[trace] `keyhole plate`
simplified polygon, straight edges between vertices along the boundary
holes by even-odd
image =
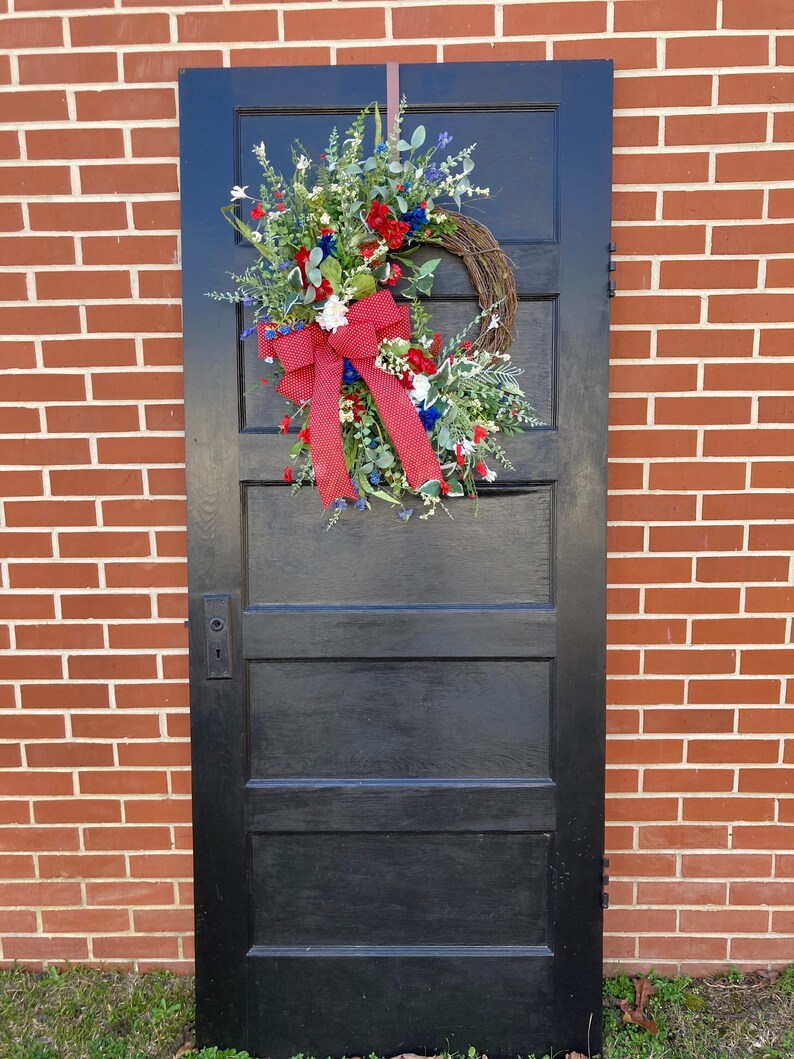
[[[206,639],[206,679],[230,679],[232,675],[231,656],[230,596],[209,594],[203,597],[205,616],[204,624]]]

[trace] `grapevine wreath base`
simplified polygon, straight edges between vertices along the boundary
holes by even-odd
[[[518,385],[519,368],[512,365],[509,352],[517,301],[514,277],[508,260],[487,227],[460,212],[462,197],[489,193],[470,184],[472,147],[441,157],[453,137],[441,131],[434,146],[427,147],[424,126],[417,126],[408,142],[401,137],[405,108],[404,100],[387,141],[382,139],[376,106],[374,150],[366,157],[362,146],[368,108],[359,114],[341,145],[335,129],[316,165],[298,144],[293,150],[295,173],[288,181],[269,163],[264,143],[253,148],[264,175],[257,200],[247,195],[247,186],[232,188],[232,203],[223,212],[259,253],[257,262],[235,279],[237,289],[212,298],[255,308],[254,325],[242,331],[241,339],[257,333],[260,359],[274,367],[259,382],[276,388],[293,405],[279,427],[286,435],[294,421],[299,428],[283,477],[295,490],[314,483],[334,523],[349,505],[363,512],[376,500],[392,504],[403,522],[414,512],[402,502],[409,496],[422,500],[425,518],[454,497],[477,497],[477,480],[491,481],[497,476],[486,457],[511,467],[495,436],[514,433],[540,422]],[[439,258],[416,262],[412,252],[423,246],[436,246],[462,258],[482,311],[461,333],[447,340],[432,331],[422,297],[430,294]],[[250,226],[237,211],[238,202],[253,201]],[[399,281],[403,302],[395,302],[391,290]],[[456,210],[436,205],[436,199],[455,202]],[[466,335],[479,323],[479,334],[471,340]]]

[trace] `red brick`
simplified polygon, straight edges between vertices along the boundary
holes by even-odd
[[[48,533],[32,533],[28,531],[16,533],[0,530],[0,556],[7,558],[25,558],[48,557],[52,556],[52,535]]]
[[[200,67],[223,67],[223,56],[221,51],[215,50],[183,51],[185,50],[167,51],[160,49],[150,49],[137,52],[126,52],[123,59],[125,82],[165,83],[172,86],[177,82],[179,70]],[[168,187],[161,190],[176,190],[176,187]],[[117,80],[114,75],[111,81]]]
[[[540,36],[603,32],[606,28],[606,4],[597,0],[584,0],[584,2],[573,2],[562,5],[555,3],[528,3],[506,6],[504,12],[504,25],[503,32],[506,36],[523,35]],[[448,33],[449,24],[439,29],[439,35],[443,36]],[[492,29],[486,29],[483,33],[491,33]]]
[[[692,792],[701,793],[729,792],[733,790],[734,774],[732,769],[661,769],[645,768],[643,778],[643,790],[658,793]]]
[[[85,399],[85,382],[82,376],[75,375],[31,374],[7,375],[4,382],[1,400],[11,402],[38,402],[80,400]]]
[[[610,462],[608,466],[608,486],[609,490],[631,489],[638,490],[642,488],[643,478],[643,464],[634,464]]]
[[[746,467],[744,463],[701,462],[693,462],[663,463],[653,464],[650,469],[650,489],[655,490],[692,490],[696,491],[722,489],[742,490],[744,486]]]
[[[739,849],[764,849],[775,851],[782,849],[794,849],[794,826],[787,826],[780,824],[766,827],[752,826],[738,826],[733,829],[733,847]]]
[[[151,549],[148,533],[133,533],[96,531],[91,533],[59,533],[60,555],[65,558],[83,558],[113,556],[136,557],[144,557],[150,555]]]
[[[98,799],[62,797],[56,800],[40,800],[33,803],[36,822],[42,824],[72,823],[79,824],[104,823],[121,823],[121,807],[118,799]],[[102,748],[110,751],[112,760],[112,747],[107,745]],[[61,877],[65,872],[59,871],[52,877]]]
[[[180,433],[184,431],[184,406],[180,404],[166,405],[159,404],[146,406],[145,411],[146,429],[153,431],[175,431]]]
[[[140,494],[143,490],[141,471],[134,469],[117,469],[87,468],[83,470],[72,470],[50,471],[50,477],[52,493],[56,496],[88,496]],[[80,513],[79,523],[72,521],[67,524],[93,525],[95,521],[95,512],[94,505],[69,503],[67,507]],[[25,510],[30,513],[40,512],[39,519],[46,519],[46,509],[40,504],[27,504]],[[59,513],[65,507],[60,501],[56,509]],[[46,525],[46,521],[39,521],[33,524]]]
[[[266,42],[278,40],[278,19],[275,11],[216,11],[212,12],[192,11],[177,15],[178,41],[190,43],[213,43],[247,41]],[[288,40],[291,36],[286,30],[287,15],[285,15],[285,35]],[[373,36],[381,34],[356,34],[354,36]],[[335,22],[337,16],[330,13],[330,19]],[[300,12],[310,19],[311,12]],[[329,14],[326,11],[326,29]],[[361,12],[365,19],[368,12]]]
[[[717,526],[693,525],[691,526],[651,526],[649,543],[651,552],[706,552],[725,551],[740,552],[742,548],[742,526]]]
[[[65,931],[94,934],[106,931],[127,931],[129,927],[129,913],[125,908],[113,909],[78,908],[74,909],[61,909],[51,912],[47,910],[42,911],[42,929],[48,933],[57,934]]]
[[[611,396],[609,402],[609,426],[614,426],[646,424],[648,416],[648,403],[647,398],[627,398]]]
[[[192,810],[190,800],[178,798],[162,799],[153,800],[149,799],[125,801],[125,820],[129,823],[151,824],[156,823],[190,823]]]
[[[730,709],[720,710],[709,709],[700,710],[688,707],[673,709],[647,709],[643,711],[643,731],[655,733],[671,733],[676,734],[698,732],[733,732],[735,710]]]
[[[24,236],[20,238],[12,237],[0,240],[0,265],[28,265],[42,264],[53,265],[74,263],[74,239],[65,237]]]
[[[657,965],[660,958],[691,961],[696,959],[725,962],[727,955],[727,939],[714,937],[689,937],[678,933],[670,937],[640,937],[638,943],[640,957],[652,958]]]
[[[61,121],[68,120],[68,108],[65,90],[28,91],[17,89],[3,96],[3,113],[5,121],[21,125],[25,125],[42,121]]]
[[[691,560],[684,558],[667,558],[644,557],[640,558],[611,558],[608,563],[610,584],[646,584],[689,581],[691,576]]]
[[[131,134],[132,150],[135,157],[173,157],[179,154],[179,136],[177,127],[158,128],[154,127],[146,127],[139,129],[134,129]]]
[[[767,267],[766,284],[767,288],[775,288],[790,287],[794,286],[794,260],[786,259],[773,259],[768,262]]]
[[[149,618],[151,614],[151,605],[147,596],[131,594],[92,593],[87,595],[64,595],[61,599],[61,610],[64,618]]]
[[[155,685],[151,684],[134,685],[130,684],[116,686],[116,701],[119,708],[124,709],[180,707],[186,707],[189,703],[187,683],[168,683],[161,681]]]
[[[703,764],[777,763],[779,751],[779,743],[777,739],[761,740],[753,740],[745,738],[718,740],[712,737],[708,740],[689,739],[687,753],[688,762]]]
[[[712,248],[714,254],[743,254],[790,253],[794,234],[794,224],[775,224],[737,225],[726,227],[715,226],[713,233]]]
[[[545,41],[505,41],[503,42],[488,42],[465,44],[444,44],[443,57],[445,62],[502,61],[528,61],[545,59]],[[414,58],[416,51],[430,51],[431,45],[425,47],[411,45],[405,58],[397,61],[435,62],[435,54],[428,54],[420,58]],[[365,62],[365,58],[361,53],[369,51],[366,49],[347,49],[337,48],[337,64],[343,64],[342,54],[347,56],[350,51],[359,52],[358,57],[348,61]]]
[[[616,70],[633,69],[656,69],[657,65],[656,42],[649,38],[624,38],[602,37],[560,41],[556,39],[553,44],[553,59],[612,59]],[[511,8],[505,8],[506,13]]]
[[[749,423],[751,411],[751,399],[747,397],[727,397],[693,396],[691,397],[659,397],[655,403],[655,423],[659,425],[690,424],[717,424],[721,425]],[[723,453],[705,453],[709,455],[720,455]]]
[[[88,942],[86,938],[61,936],[53,937],[39,935],[30,937],[10,936],[4,939],[4,955],[6,959],[27,962],[37,959],[45,959],[59,961],[85,961],[88,957]]]
[[[77,850],[79,846],[79,835],[76,828],[58,827],[16,827],[3,829],[1,846],[7,851],[37,851],[41,850],[56,851]],[[16,903],[23,905],[35,904],[35,901],[21,901]],[[74,889],[70,886],[63,889],[74,894]],[[52,887],[56,895],[61,892],[59,887]],[[46,890],[50,887],[38,887],[34,884],[30,884],[37,889]]]
[[[25,273],[19,272],[17,273],[8,273],[0,274],[0,300],[7,301],[27,301],[28,299]],[[9,429],[7,433],[14,432]]]
[[[86,563],[64,563],[51,561],[32,564],[16,563],[9,566],[9,580],[12,588],[57,588],[98,587],[98,573],[96,564]],[[38,675],[46,679],[47,673],[41,671]]]
[[[718,68],[768,65],[769,59],[769,36],[702,35],[695,37],[672,37],[667,39],[665,64],[667,69],[684,68]]]
[[[690,680],[688,688],[688,699],[689,703],[722,705],[727,704],[767,703],[771,700],[776,701],[779,697],[779,687],[776,681],[770,680],[723,679],[719,680]]]
[[[70,27],[72,47],[81,47],[168,43],[170,39],[169,20],[167,14],[149,13],[145,15],[116,14],[110,15],[95,15],[70,18]]]
[[[794,883],[786,882],[777,882],[766,880],[761,888],[757,883],[747,882],[736,882],[731,884],[731,903],[737,905],[759,905],[763,906],[776,905],[794,905]],[[764,941],[770,941],[767,937]]]
[[[686,639],[686,622],[682,620],[656,619],[642,617],[610,618],[608,622],[608,642],[611,646],[624,644],[642,646],[654,643],[666,644],[675,643],[684,643]]]
[[[68,501],[32,500],[30,501],[6,501],[5,506],[6,524],[11,527],[40,526],[47,528],[72,525],[93,525],[96,521],[95,505],[90,502]]]
[[[180,335],[173,337],[152,337],[143,339],[144,364],[151,365],[162,365],[169,364],[182,365],[182,348]]]
[[[140,230],[175,231],[179,229],[180,220],[179,215],[179,203],[174,201],[148,201],[132,203],[134,227]]]
[[[149,493],[153,496],[185,496],[185,473],[183,468],[153,468],[148,471]]]
[[[0,597],[0,618],[11,618],[18,621],[29,619],[51,618],[55,617],[53,597],[40,594],[14,594],[5,591]]]
[[[156,766],[165,767],[189,767],[191,762],[190,749],[189,745],[185,743],[166,742],[154,745],[144,744],[140,745],[132,744],[120,745],[118,749],[119,761],[119,766],[124,767]]]
[[[0,327],[8,335],[74,333],[79,330],[79,307],[72,305],[56,306],[26,305],[0,308]]]
[[[724,0],[723,13],[723,28],[728,29],[794,29],[794,12],[786,0],[755,0],[750,6],[743,0]]]
[[[701,220],[729,218],[734,219],[755,218],[760,217],[763,203],[763,190],[754,190],[711,189],[707,190],[665,191],[663,203],[663,215],[665,219],[686,220]],[[709,262],[690,262],[696,268]]]
[[[124,148],[123,135],[121,129],[101,128],[75,128],[67,129],[59,128],[55,130],[36,129],[27,131],[26,138],[28,156],[31,160],[58,159],[120,158],[124,156]]]
[[[17,647],[26,650],[46,650],[71,648],[75,649],[90,648],[102,648],[104,644],[103,633],[101,627],[94,625],[59,622],[55,624],[35,625],[18,625],[16,633]]]
[[[71,741],[67,743],[46,744],[42,743],[29,743],[26,749],[28,766],[34,768],[49,767],[53,768],[96,767],[111,767],[114,763],[113,747],[106,744],[83,744]]]
[[[149,269],[139,272],[138,280],[139,294],[140,298],[177,299],[181,297],[181,274],[173,269]]]
[[[692,642],[712,644],[717,643],[781,643],[785,634],[785,623],[783,618],[735,617],[737,618],[710,618],[694,619],[692,626]],[[698,559],[698,567],[700,573],[700,565],[710,562],[725,562],[725,559],[717,560]]]
[[[129,365],[135,363],[135,344],[133,339],[111,339],[91,337],[82,337],[78,339],[73,339],[42,342],[44,364],[48,367],[76,367]]]
[[[71,682],[64,685],[34,684],[21,686],[22,706],[26,709],[63,709],[72,706],[82,709],[104,708],[108,706],[108,686],[96,684],[79,684]]]
[[[729,936],[740,933],[766,933],[768,921],[768,914],[760,910],[744,910],[737,909],[715,910],[700,909],[696,910],[681,909],[679,914],[680,918],[680,930],[684,933],[714,933]]]
[[[330,37],[334,40],[365,39],[379,39],[385,36],[384,9],[372,7],[362,7],[355,10],[335,10],[330,18],[327,10],[284,11],[284,39],[288,41],[301,40],[326,42]],[[435,28],[432,33],[424,31],[426,27],[421,17],[427,9],[418,8],[414,9],[409,8],[399,11],[401,17],[409,16],[416,26],[410,37],[443,36],[449,27],[449,18],[454,18],[450,8],[442,29]],[[393,23],[393,36],[401,37],[400,27],[405,24],[395,17]],[[493,29],[491,15],[491,28],[480,32],[492,33]],[[270,39],[275,39],[277,34],[273,33]],[[460,31],[460,35],[467,35],[465,31]]]
[[[613,182],[618,185],[654,184],[688,183],[705,181],[708,176],[708,155],[704,153],[689,154],[679,153],[662,153],[656,154],[645,153],[636,155],[620,154],[615,156],[613,166]]]
[[[704,456],[715,456],[746,455],[753,456],[785,456],[794,454],[794,430],[778,429],[767,429],[757,427],[749,430],[715,431],[706,431],[704,435]]]
[[[784,676],[794,674],[794,648],[779,648],[775,649],[750,649],[742,651],[740,671],[744,674],[766,675],[777,674]]]
[[[184,464],[184,441],[180,438],[146,437],[116,439],[112,438],[100,439],[98,443],[99,458],[101,463],[108,464]]]
[[[624,296],[617,300],[612,312],[612,323],[616,324],[693,323],[699,319],[700,309],[700,301],[698,297],[650,294],[641,296]]]
[[[713,260],[709,261],[665,261],[661,263],[660,286],[667,289],[691,289],[695,290],[756,288],[758,279],[758,261]]]
[[[117,78],[117,62],[115,53],[94,51],[86,52],[62,51],[57,53],[23,54],[18,56],[20,84],[54,84],[54,85],[108,82],[115,82]]]
[[[607,744],[607,764],[635,764],[678,763],[683,760],[683,739],[651,739],[647,738],[611,740]],[[644,683],[671,685],[675,682],[653,681],[645,681]],[[636,685],[642,682],[622,682]]]
[[[694,329],[659,330],[657,337],[657,357],[691,357],[697,359],[714,356],[719,358],[752,356],[753,334],[752,330],[727,330],[703,327]]]
[[[194,926],[193,912],[189,909],[177,909],[173,908],[168,910],[142,909],[133,911],[133,918],[136,931],[143,932],[162,933],[183,932],[192,933]]]
[[[78,655],[68,657],[69,679],[103,680],[136,679],[153,678],[156,674],[156,665],[154,657],[145,655],[121,655],[104,654],[100,655]]]
[[[21,232],[25,226],[22,215],[21,203],[13,202],[0,203],[0,231],[7,232]],[[4,356],[5,358],[5,351],[3,351]]]
[[[125,331],[136,333],[143,331],[156,332],[180,331],[181,325],[181,311],[179,305],[132,303],[134,304],[98,305],[90,305],[86,307],[87,324],[93,332],[114,332]]]
[[[133,740],[146,739],[160,739],[158,716],[112,712],[108,714],[96,714],[75,713],[72,717],[72,728],[75,738],[92,739]]]
[[[102,405],[92,403],[74,406],[52,406],[46,409],[48,430],[53,433],[74,433],[81,434],[90,433],[129,432],[136,431],[139,426],[138,410],[136,406]]]
[[[656,193],[651,191],[636,192],[615,190],[612,197],[612,212],[614,220],[619,221],[644,220],[651,220],[655,219],[656,203]],[[621,334],[617,331],[612,337]],[[623,266],[622,261],[619,267]]]
[[[89,882],[85,883],[86,901],[89,906],[107,906],[112,907],[138,905],[151,905],[160,906],[173,904],[173,886],[165,882],[145,882],[137,880],[133,881]],[[154,832],[167,832],[166,829],[142,828],[133,829],[107,829],[111,830],[124,831],[127,843],[133,840],[149,846],[154,839],[148,836]],[[92,835],[98,833],[98,829],[90,829]]]
[[[794,217],[794,188],[787,188],[783,189],[770,189],[769,194],[769,199],[768,216],[773,219],[780,218],[789,218]]]
[[[794,102],[794,73],[776,71],[768,73],[723,74],[720,78],[719,97],[719,104],[779,104]]]
[[[774,734],[794,732],[794,711],[782,707],[777,709],[773,707],[764,709],[744,709],[739,714],[739,733],[769,733]]]
[[[92,392],[95,400],[114,400],[122,394],[125,400],[135,400],[152,399],[156,400],[181,399],[184,391],[183,378],[181,372],[164,372],[143,371],[133,372],[98,373],[92,376]]]
[[[759,550],[774,551],[789,551],[794,530],[794,523],[778,522],[772,524],[749,526],[749,548],[753,551]]]
[[[86,237],[82,241],[84,263],[88,265],[117,264],[142,264],[173,263],[176,259],[176,241],[174,237],[157,235],[130,235],[128,236],[100,236]]]
[[[112,937],[95,937],[92,942],[93,953],[97,959],[126,959],[142,957],[159,958],[176,957],[178,953],[178,943],[176,938],[158,936],[146,937],[139,934],[130,936]]]
[[[710,106],[711,100],[711,76],[706,76],[665,74],[658,76],[630,77],[618,77],[615,82],[615,109],[648,109],[652,110],[660,108]]]
[[[774,817],[775,806],[773,798],[755,798],[743,796],[724,796],[720,798],[684,798],[683,815],[685,820],[722,821],[732,824],[736,821],[771,821]]]
[[[740,769],[738,788],[741,793],[770,793],[778,795],[789,795],[794,794],[794,768],[767,768],[760,769],[744,768]]]
[[[684,7],[676,0],[655,0],[651,5],[644,0],[623,0],[615,6],[615,17],[614,28],[616,32],[684,30],[691,29],[716,29],[716,0],[690,0]]]
[[[185,618],[187,614],[187,601],[184,594],[170,594],[162,593],[158,594],[157,605],[158,616],[162,618],[176,617],[177,618]]]
[[[746,591],[746,608],[748,612],[782,611],[786,612],[794,609],[794,587],[789,586],[759,587],[749,586]]]
[[[756,180],[763,181],[784,181],[794,179],[794,163],[789,149],[771,150],[721,153],[717,156],[716,167],[716,179],[721,182],[739,181],[748,182]]]
[[[40,496],[43,492],[42,476],[40,471],[31,471],[1,470],[0,475],[0,494],[7,498],[29,496]]]
[[[751,961],[754,968],[758,961],[781,961],[790,962],[794,949],[794,939],[781,937],[748,938],[732,937],[730,941],[730,956],[732,961]]]
[[[129,163],[98,164],[80,167],[80,180],[83,193],[97,195],[149,194],[172,192],[178,191],[176,163],[153,163],[135,162]],[[134,53],[124,58],[147,57],[142,53]],[[151,53],[157,57],[159,53]]]
[[[38,297],[42,299],[72,299],[76,301],[97,298],[123,298],[131,296],[129,274],[125,272],[105,271],[101,273],[81,269],[68,272],[58,272],[36,273],[36,289]]]
[[[610,370],[610,393],[622,392],[655,393],[666,391],[681,391],[694,390],[697,386],[697,366],[685,364],[662,365],[654,364],[614,364]]]
[[[185,586],[187,581],[187,569],[185,563],[160,561],[148,563],[105,563],[106,581],[109,588],[154,588],[161,587],[180,588]]]
[[[640,881],[637,890],[637,903],[653,905],[725,905],[727,897],[727,884],[719,882],[699,882],[683,881],[658,882]],[[682,958],[681,945],[686,939],[678,937],[674,939],[679,946],[677,958]]]
[[[128,794],[167,794],[167,781],[165,772],[155,771],[125,771],[115,769],[111,771],[80,771],[79,777],[80,794],[109,794],[113,795]]]
[[[735,668],[735,652],[730,650],[685,649],[687,650],[646,650],[644,673],[691,675],[695,673],[732,673]]]
[[[132,120],[139,119],[149,120],[174,119],[176,115],[176,105],[174,89],[151,89],[119,88],[96,91],[79,91],[75,93],[76,108],[78,121]]]
[[[146,526],[185,525],[186,517],[185,505],[183,501],[162,499],[152,500],[111,500],[102,502],[103,521],[106,526],[128,526],[137,525]]]
[[[265,48],[230,48],[230,63],[231,67],[248,66],[281,66],[330,65],[330,50],[326,47],[288,47],[272,44]],[[387,50],[377,48],[355,49],[337,48],[337,64],[341,65],[350,62],[364,63],[368,58],[360,56],[350,57],[351,52],[364,51],[367,56]],[[424,54],[426,50],[421,46],[415,46],[419,62],[428,61],[428,56]],[[395,61],[402,61],[398,46]],[[435,61],[435,47],[433,53],[431,61]],[[377,62],[379,58],[372,59]]]
[[[110,625],[109,630],[109,647],[117,649],[123,649],[147,648],[152,649],[187,648],[187,632],[182,623],[155,624],[148,623],[144,625],[139,624],[129,625]]]

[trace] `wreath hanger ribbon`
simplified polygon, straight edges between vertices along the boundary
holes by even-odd
[[[345,358],[351,362],[367,384],[396,449],[411,488],[416,491],[428,480],[443,480],[443,474],[424,427],[406,391],[396,377],[375,366],[379,343],[390,338],[411,339],[408,306],[397,305],[389,291],[382,290],[352,304],[347,314],[347,323],[334,332],[325,331],[316,323],[308,324],[301,330],[272,339],[265,338],[266,324],[258,324],[259,355],[278,357],[286,372],[276,391],[296,404],[311,401],[309,420],[310,446],[316,481],[324,508],[340,497],[356,499],[346,464],[342,445],[339,403]]]

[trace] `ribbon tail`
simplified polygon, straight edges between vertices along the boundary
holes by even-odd
[[[356,499],[344,458],[339,411],[339,405],[343,368],[342,360],[324,355],[318,349],[315,362],[314,389],[312,395],[309,419],[311,456],[316,480],[323,506],[327,508],[336,499],[342,497]]]
[[[425,429],[406,391],[396,377],[376,367],[371,360],[357,366],[375,400],[382,419],[393,441],[411,488],[416,491],[429,480],[443,481],[443,474]]]

